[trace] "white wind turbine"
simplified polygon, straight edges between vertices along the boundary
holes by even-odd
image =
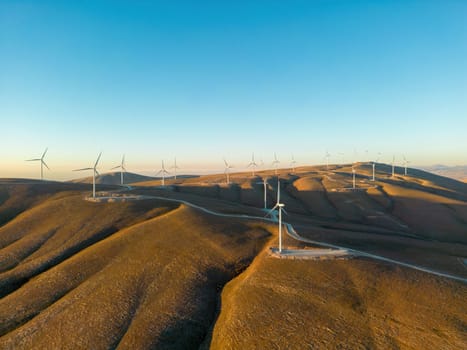
[[[122,159],[121,164],[116,166],[110,169],[112,170],[117,169],[121,169],[120,173],[121,177],[121,185],[124,185],[124,172],[126,172],[125,161],[125,155],[123,155]]]
[[[275,171],[275,175],[277,175],[278,170],[278,166],[280,162],[277,158],[277,156],[275,152],[274,153],[274,159],[272,163],[272,164],[274,167]]]
[[[162,164],[161,169],[154,175],[157,176],[160,174],[162,175],[162,186],[165,186],[165,177],[166,173],[168,176],[169,172],[165,169],[164,162],[162,159]]]
[[[249,163],[247,167],[252,167],[252,175],[254,178],[255,174],[255,170],[258,166],[259,165],[255,162],[254,153],[252,153],[252,158],[250,163]]]
[[[96,186],[96,175],[99,176],[99,174],[97,170],[97,166],[101,156],[102,152],[100,152],[96,161],[93,167],[77,169],[73,170],[74,171],[80,171],[93,170],[93,198],[95,198],[96,192],[95,190]]]
[[[379,160],[379,158],[381,154],[380,151],[377,155],[377,156],[376,160],[372,162],[372,181],[375,181],[375,168],[376,164]]]
[[[177,166],[177,160],[175,156],[174,161],[174,165],[170,168],[173,169],[174,169],[174,178],[176,181],[177,177],[177,169],[181,169]]]
[[[404,173],[406,177],[407,175],[407,165],[409,162],[406,158],[404,154],[403,158],[404,162]]]
[[[290,164],[292,169],[292,173],[295,173],[295,167],[297,163],[295,159],[294,160],[294,155],[292,154],[291,162]]]
[[[48,148],[46,148],[41,157],[42,158],[38,158],[26,160],[27,161],[40,161],[41,169],[41,180],[43,180],[43,166],[45,166],[49,171],[50,169],[47,165],[44,160],[46,154],[48,150]]]
[[[225,159],[224,157],[224,159],[225,168],[224,172],[226,176],[226,180],[227,184],[230,184],[230,169],[234,167],[230,165]]]
[[[286,212],[284,208],[285,205],[282,203],[280,203],[280,180],[278,179],[277,200],[277,202],[273,208],[269,211],[267,215],[270,215],[273,211],[278,210],[278,215],[279,235],[279,253],[283,252],[282,251],[282,211]]]
[[[325,156],[326,162],[326,170],[329,170],[329,161],[330,153],[326,150]]]
[[[353,189],[357,188],[356,187],[356,173],[355,164],[353,164],[352,167],[353,184]]]

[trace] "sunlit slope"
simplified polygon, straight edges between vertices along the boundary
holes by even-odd
[[[88,186],[77,184],[71,184],[56,182],[43,182],[35,180],[25,179],[0,179],[0,225],[2,225],[10,220],[25,210],[58,193],[69,193],[89,189]]]
[[[306,261],[275,259],[261,254],[243,274],[227,284],[222,295],[222,311],[216,323],[210,345],[212,349],[405,349],[462,349],[467,343],[466,331],[467,323],[467,285],[412,270],[367,260]]]
[[[96,177],[96,184],[117,185],[121,184],[121,172],[111,172],[109,173],[100,174],[100,175]],[[143,175],[129,172],[125,172],[123,179],[125,184],[136,182],[149,181],[155,179],[152,177]],[[87,177],[76,179],[71,182],[78,183],[83,183],[92,184],[93,180],[93,176],[87,176]]]
[[[367,163],[356,163],[355,189],[353,189],[352,167],[348,165],[337,166],[333,164],[328,172],[322,167],[304,167],[292,174],[290,169],[280,169],[277,176],[273,171],[260,171],[254,176],[250,173],[235,173],[230,176],[231,184],[226,184],[224,175],[201,176],[195,179],[179,179],[176,184],[171,180],[167,182],[168,188],[178,196],[189,195],[226,201],[241,205],[259,208],[263,206],[264,187],[261,182],[266,178],[267,188],[267,207],[272,207],[276,201],[278,175],[281,183],[281,200],[285,205],[287,212],[309,218],[321,220],[324,224],[342,228],[342,224],[363,225],[368,230],[384,230],[398,235],[417,236],[425,239],[467,243],[467,184],[451,179],[410,168],[406,177],[403,168],[395,167],[395,177],[391,176],[392,169],[390,165],[376,164],[376,181],[372,181],[372,166]],[[160,181],[137,183],[140,188],[159,186]],[[293,215],[285,219],[294,222]]]
[[[146,349],[151,348],[186,348],[202,342],[215,316],[217,301],[216,296],[223,284],[242,270],[261,248],[268,234],[265,228],[257,225],[216,218],[183,206],[166,213],[129,226],[82,250],[27,282],[20,288],[4,297],[0,302],[1,332],[0,347],[13,349],[92,348]],[[115,203],[104,205],[114,207]],[[85,213],[78,215],[89,216]]]
[[[155,216],[169,209],[147,201],[124,203],[116,203],[109,205],[102,203],[93,203],[83,200],[82,195],[72,195],[65,193],[58,193],[19,215],[0,228],[0,296],[16,288],[33,276],[57,264],[83,249],[116,232],[122,228]],[[169,208],[174,207],[173,203],[169,204]]]

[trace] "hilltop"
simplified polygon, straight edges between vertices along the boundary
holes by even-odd
[[[109,173],[101,174],[96,177],[96,183],[100,184],[115,185],[120,185],[121,181],[121,172],[111,172]],[[134,173],[128,172],[124,172],[124,183],[127,184],[146,181],[150,181],[155,179],[155,177],[152,177]],[[78,183],[86,183],[91,184],[93,181],[92,175],[88,177],[86,177],[72,180],[71,182]]]
[[[147,176],[135,173],[125,172],[124,175],[124,184],[134,184],[138,183],[156,181],[160,183],[156,184],[160,186],[161,178],[156,176],[155,177]],[[96,183],[106,185],[121,185],[121,172],[111,172],[109,173],[99,174],[96,178]],[[93,180],[92,176],[88,177],[71,180],[70,182],[77,183],[83,183],[92,184]],[[197,175],[178,175],[177,178],[178,181],[188,179],[197,178]],[[167,176],[166,179],[175,181],[174,176]]]

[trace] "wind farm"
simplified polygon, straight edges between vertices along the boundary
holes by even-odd
[[[123,261],[133,261],[133,244],[141,256],[156,253],[149,247],[158,245],[157,264],[140,261],[134,268],[155,283],[172,283],[172,294],[196,281],[186,272],[185,263],[203,275],[216,264],[194,262],[200,257],[218,259],[208,247],[221,241],[228,259],[240,259],[244,267],[234,265],[221,276],[208,278],[193,294],[177,297],[176,302],[189,307],[178,316],[169,308],[163,293],[143,288],[146,298],[166,304],[164,308],[154,306],[138,316],[153,319],[161,311],[173,313],[171,317],[196,317],[203,326],[183,330],[175,326],[171,329],[180,347],[202,343],[214,348],[241,347],[254,343],[261,347],[276,342],[286,346],[273,332],[259,342],[247,330],[253,327],[265,331],[269,323],[251,314],[254,293],[263,296],[262,306],[271,322],[279,322],[286,307],[295,312],[289,316],[294,323],[309,317],[320,326],[313,329],[313,341],[296,327],[293,334],[316,344],[333,343],[348,331],[344,324],[337,323],[332,328],[336,334],[332,339],[318,331],[330,316],[327,306],[311,306],[304,294],[308,278],[323,284],[319,270],[332,275],[337,287],[343,299],[331,299],[336,306],[353,314],[352,295],[339,271],[343,268],[358,276],[360,285],[373,284],[383,274],[386,281],[376,287],[379,293],[387,293],[384,283],[397,283],[402,286],[393,299],[409,297],[421,313],[452,331],[449,339],[441,338],[420,330],[419,337],[429,336],[433,344],[462,345],[462,338],[453,325],[436,317],[410,286],[416,278],[431,298],[439,288],[453,299],[446,305],[435,298],[436,306],[454,317],[462,318],[464,302],[454,296],[465,292],[467,277],[462,260],[466,253],[465,226],[457,220],[466,217],[467,184],[410,168],[410,176],[392,176],[392,164],[366,162],[280,168],[275,165],[252,175],[248,164],[243,171],[232,172],[233,167],[224,159],[224,173],[193,176],[166,177],[165,165],[161,161],[161,170],[153,177],[144,177],[135,182],[128,182],[137,175],[129,171],[124,158],[116,169],[125,170],[125,182],[115,183],[112,178],[97,171],[101,158],[100,152],[93,166],[75,171],[92,171],[92,195],[88,195],[87,180],[67,182],[26,183],[12,179],[0,181],[0,186],[7,186],[10,200],[0,207],[0,213],[6,222],[0,229],[4,269],[0,277],[0,289],[5,297],[0,303],[2,317],[0,345],[42,344],[41,335],[26,335],[25,331],[56,312],[47,304],[61,302],[73,305],[59,313],[65,328],[74,324],[80,303],[99,299],[100,304],[118,296],[112,294],[113,283],[106,281],[107,292],[87,294],[86,289],[96,289],[91,277],[94,253],[103,257],[98,264],[108,264],[114,253]],[[54,322],[46,322],[42,331],[53,335],[58,344],[74,344],[78,339],[85,339],[88,345],[107,344],[121,326],[98,324],[62,338],[63,328]],[[267,288],[261,280],[280,271],[287,271],[294,276],[293,288],[290,280],[275,276],[274,288],[292,288],[306,306],[299,313],[291,304],[286,294],[276,294],[283,305],[280,312],[273,311],[278,304],[267,296]],[[67,235],[81,221],[89,220],[97,211],[105,220],[77,231],[75,241],[50,255],[46,246],[60,248],[60,243],[45,233],[53,222],[60,226],[60,235]],[[183,271],[174,286],[171,273],[157,274],[158,264],[171,261],[170,249],[158,238],[152,243],[151,230],[167,233],[159,237],[177,246],[178,272]],[[100,272],[100,278],[118,280],[125,285],[126,298],[137,298],[132,286],[132,267],[123,268],[112,262],[112,273]],[[84,278],[84,284],[74,287],[75,299],[58,299],[52,291],[67,288],[55,275],[65,273],[71,278]],[[17,244],[26,252],[35,244],[30,235],[38,235],[45,245],[31,256],[36,263],[43,261],[38,269],[28,270],[28,253],[20,255],[19,265],[12,261]],[[5,217],[20,188],[25,198],[33,199],[40,185],[47,195],[34,204],[24,201],[19,215]],[[165,321],[149,332],[137,327],[140,341],[128,340],[132,347],[146,348],[148,343],[159,338],[157,327],[167,327]],[[97,308],[78,317],[79,321],[95,319],[97,313],[111,316],[126,310],[122,299],[107,310]],[[49,301],[41,306],[29,298],[25,315],[10,311],[12,306],[24,302],[22,295],[37,294]],[[371,341],[384,348],[388,343],[381,337],[369,339],[364,331],[345,341],[352,346]],[[209,285],[215,281],[225,286],[217,294],[223,301],[219,316],[214,316],[216,297],[205,299],[211,293]],[[373,331],[382,332],[388,309],[371,308],[375,323]],[[196,316],[188,311],[191,302],[197,300],[196,293],[204,294],[201,310],[212,310]],[[190,251],[190,262],[184,262],[186,249],[183,242],[192,240],[194,234],[205,238]],[[401,321],[423,325],[400,310],[390,315]],[[52,211],[55,215],[29,232],[23,230]],[[352,325],[362,324],[366,312],[357,317],[351,316]],[[413,347],[422,344],[401,334],[396,339],[410,341]],[[51,291],[41,282],[43,278],[55,281]],[[98,340],[93,329],[101,329],[107,336]],[[372,295],[359,293],[362,302],[369,303]],[[248,275],[257,283],[244,285],[242,279]],[[125,251],[114,252],[123,239]],[[228,320],[233,316],[243,321],[234,325]],[[431,214],[428,218],[418,219],[427,209]],[[359,191],[343,191],[357,186],[357,171]],[[321,298],[330,292],[325,289],[317,294]],[[452,212],[442,208],[446,205],[456,209]],[[185,230],[176,229],[183,221]],[[34,276],[37,282],[26,282]],[[234,286],[243,286],[237,293]],[[30,321],[25,319],[40,313]],[[268,209],[268,201],[275,203]]]
[[[30,1],[0,1],[0,127],[0,350],[79,349],[138,350],[161,349],[237,350],[278,349],[467,350],[467,127],[465,95],[467,78],[466,1],[257,1]]]

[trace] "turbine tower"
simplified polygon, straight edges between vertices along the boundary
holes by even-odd
[[[80,171],[93,170],[93,198],[95,198],[96,192],[95,190],[96,186],[96,175],[99,176],[99,174],[97,170],[97,166],[101,156],[102,152],[100,152],[96,161],[93,167],[78,169],[72,171]]]
[[[406,158],[404,154],[403,158],[404,162],[404,173],[406,177],[407,175],[407,165],[409,162]]]
[[[162,175],[162,186],[165,186],[165,175],[170,173],[165,169],[164,162],[162,159],[162,164],[161,169],[154,175],[157,176],[160,174]]]
[[[41,180],[43,180],[43,166],[45,166],[49,171],[50,169],[47,165],[44,160],[46,154],[48,150],[48,148],[46,148],[41,157],[42,158],[38,158],[26,160],[27,161],[40,161],[41,169]]]
[[[112,170],[117,169],[121,169],[120,173],[121,175],[121,184],[123,187],[124,183],[124,172],[126,172],[125,163],[125,155],[123,155],[122,159],[121,164],[116,166],[110,169]]]
[[[255,183],[258,184],[262,184],[264,189],[264,209],[267,209],[267,177],[263,178],[263,181]]]
[[[325,156],[326,162],[326,170],[329,170],[329,161],[330,153],[326,150]]]
[[[229,184],[230,184],[230,170],[232,167],[225,159],[224,157],[224,160],[225,168],[224,172],[226,176],[226,183]]]
[[[356,170],[354,165],[352,165],[352,169],[353,183],[353,189],[357,188],[356,187],[356,177],[355,179],[356,174]]]
[[[176,181],[177,177],[177,169],[179,169],[178,165],[177,167],[177,161],[175,156],[174,161],[174,165],[170,168],[173,169],[174,169],[174,178]]]
[[[251,161],[248,165],[247,168],[252,167],[252,175],[254,178],[255,174],[255,170],[258,166],[259,165],[255,162],[254,153],[252,153],[252,156]]]
[[[375,166],[378,161],[381,154],[380,152],[376,155],[378,156],[376,160],[372,162],[372,181],[375,181]]]
[[[278,165],[280,162],[277,158],[277,156],[275,152],[274,153],[274,159],[272,163],[273,167],[274,165],[275,171],[275,175],[277,175],[278,171]]]
[[[292,169],[292,173],[295,173],[295,167],[297,162],[295,161],[294,156],[292,153],[291,163],[290,164]]]
[[[286,212],[284,208],[285,205],[282,203],[280,203],[280,180],[278,179],[277,200],[277,202],[273,208],[269,211],[267,215],[269,215],[274,211],[277,209],[278,211],[279,241],[279,255],[282,251],[282,211]]]

